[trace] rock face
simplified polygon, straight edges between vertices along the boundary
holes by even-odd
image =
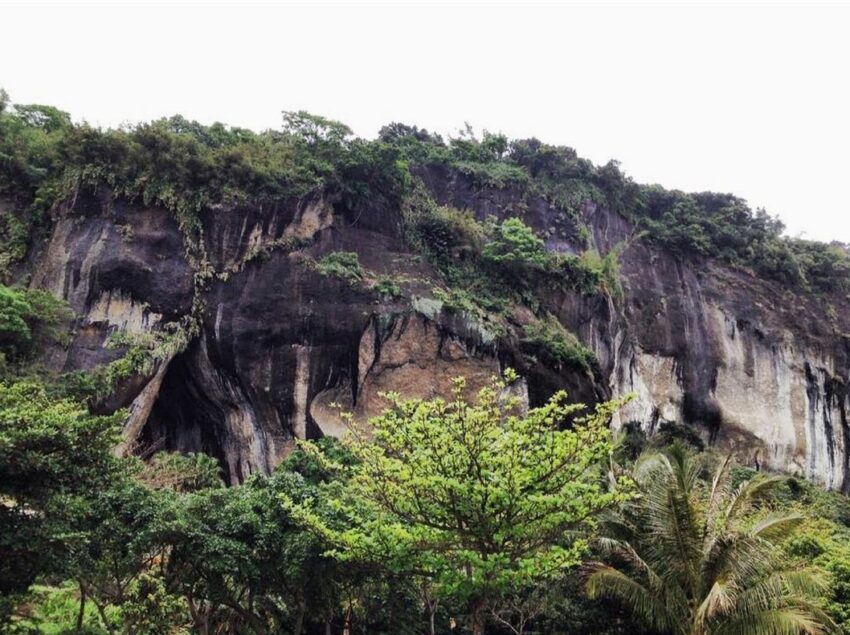
[[[57,221],[47,243],[33,256],[30,283],[66,299],[78,316],[74,339],[66,350],[52,352],[49,363],[58,370],[90,369],[122,354],[104,345],[110,332],[146,333],[194,314],[199,328],[186,349],[163,361],[151,374],[126,381],[109,407],[130,406],[125,434],[128,447],[207,452],[219,458],[231,482],[273,469],[293,446],[293,439],[343,432],[336,404],[364,419],[382,409],[381,392],[392,390],[415,396],[446,395],[453,377],[464,374],[473,389],[509,364],[527,378],[522,388],[531,406],[543,402],[555,389],[566,388],[576,400],[588,402],[633,392],[636,396],[611,423],[616,427],[635,421],[651,434],[664,420],[692,425],[709,443],[733,451],[750,466],[802,474],[833,489],[850,490],[848,462],[848,365],[847,312],[826,316],[817,298],[791,294],[777,285],[709,260],[684,262],[634,236],[636,230],[625,218],[587,202],[580,213],[601,253],[627,240],[621,260],[624,297],[558,292],[548,299],[549,309],[596,353],[600,365],[595,373],[566,372],[528,361],[517,342],[498,337],[473,317],[445,309],[432,293],[433,270],[408,250],[400,234],[401,214],[381,201],[352,211],[322,193],[265,209],[206,210],[202,215],[202,257],[192,253],[170,212],[130,205],[105,194],[78,202]],[[435,167],[418,174],[437,202],[471,210],[478,218],[520,216],[556,251],[577,252],[583,247],[576,223],[542,199],[517,189],[481,189],[463,174]],[[333,251],[356,251],[367,274],[360,283],[321,274],[312,263]],[[393,300],[380,294],[373,282],[384,273],[405,281],[403,294]]]

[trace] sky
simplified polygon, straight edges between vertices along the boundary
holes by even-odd
[[[15,102],[52,104],[95,125],[111,126],[179,113],[207,124],[218,121],[259,130],[280,127],[282,110],[306,110],[345,122],[360,136],[374,137],[382,125],[396,120],[452,136],[468,121],[475,128],[570,146],[599,165],[615,158],[634,180],[682,190],[731,192],[783,219],[791,235],[850,242],[850,3],[684,2],[506,3],[489,2],[257,3],[167,2],[0,2],[0,84]]]

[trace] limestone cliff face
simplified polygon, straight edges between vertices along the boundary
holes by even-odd
[[[498,337],[487,324],[443,307],[431,290],[435,272],[407,249],[400,235],[401,213],[379,200],[350,210],[325,193],[263,209],[206,210],[202,215],[202,257],[186,249],[184,236],[170,212],[128,205],[105,192],[65,210],[44,245],[31,256],[31,283],[66,299],[78,315],[72,345],[51,354],[50,365],[60,370],[88,369],[122,354],[105,346],[110,332],[145,333],[194,313],[199,328],[185,351],[165,360],[148,375],[127,380],[104,408],[131,407],[125,431],[127,446],[207,452],[218,457],[232,482],[274,467],[292,447],[294,438],[342,433],[336,403],[363,419],[380,411],[384,390],[420,396],[446,394],[452,377],[464,374],[473,388],[509,364],[527,378],[522,388],[532,406],[543,401],[557,388],[566,388],[576,400],[587,402],[632,392],[637,396],[613,421],[614,427],[635,421],[651,434],[663,420],[692,424],[710,443],[735,451],[748,465],[797,473],[836,489],[850,490],[848,462],[848,347],[846,314],[826,315],[818,298],[790,294],[778,285],[711,261],[684,262],[638,238],[627,219],[589,202],[580,210],[595,245],[602,252],[629,240],[621,257],[624,298],[559,292],[548,299],[549,308],[596,353],[600,366],[593,374],[561,370],[533,361],[511,337]],[[582,246],[575,221],[525,190],[478,188],[468,176],[442,168],[424,168],[417,174],[438,202],[472,210],[479,219],[520,215],[556,251],[578,252]],[[361,284],[322,275],[310,263],[329,252],[355,250],[368,274]],[[405,280],[403,295],[394,300],[381,296],[372,283],[381,273]]]

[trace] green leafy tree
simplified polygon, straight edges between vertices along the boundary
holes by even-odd
[[[834,631],[834,624],[817,605],[817,599],[826,586],[816,571],[787,558],[777,545],[791,535],[804,518],[798,513],[758,507],[786,481],[783,477],[758,475],[735,487],[729,457],[712,472],[706,470],[705,455],[695,456],[677,444],[667,451],[642,454],[633,471],[641,495],[624,506],[623,512],[603,523],[601,544],[609,554],[609,563],[596,562],[590,565],[586,588],[590,596],[617,599],[646,626],[663,634],[704,635],[820,634]]]
[[[600,465],[611,451],[607,422],[618,403],[605,403],[590,414],[578,417],[569,429],[563,427],[583,406],[566,404],[566,393],[559,392],[544,406],[525,411],[521,401],[504,381],[495,380],[472,400],[465,398],[465,380],[458,378],[452,400],[406,400],[397,394],[387,394],[390,407],[381,415],[372,419],[368,430],[352,425],[351,450],[359,462],[342,468],[350,472],[345,486],[324,487],[320,497],[327,509],[343,517],[350,527],[342,531],[332,528],[321,516],[321,508],[284,498],[285,505],[327,539],[340,547],[336,554],[343,559],[365,559],[388,563],[395,571],[411,571],[434,583],[439,593],[464,603],[469,627],[477,635],[484,632],[487,610],[504,591],[524,583],[539,581],[579,562],[587,542],[577,533],[592,526],[597,513],[627,496],[622,491],[606,492],[601,485]]]
[[[65,303],[45,291],[0,285],[0,371],[4,370],[4,366],[11,363],[19,363],[29,360],[42,351],[51,342],[65,342],[68,336],[68,324],[73,314]]]
[[[201,633],[231,632],[260,634],[283,632],[301,634],[312,624],[329,621],[335,617],[364,624],[370,633],[407,633],[406,625],[415,623],[410,614],[417,612],[410,584],[397,578],[380,575],[376,567],[349,563],[344,565],[324,555],[325,549],[312,533],[301,526],[279,502],[281,494],[301,503],[317,494],[317,485],[331,476],[307,454],[297,451],[270,476],[257,475],[237,487],[204,490],[183,498],[179,519],[170,534],[170,561],[167,567],[174,591],[182,594],[186,600],[196,630]],[[321,447],[340,462],[350,459],[332,443],[323,440]],[[381,628],[394,617],[401,620],[402,628]]]
[[[223,628],[262,635],[283,630],[300,632],[306,604],[300,594],[306,576],[298,576],[309,555],[310,535],[295,527],[277,501],[278,490],[291,474],[271,479],[257,477],[237,487],[204,491],[188,497],[181,511],[181,519],[175,530],[170,567],[182,594],[186,597],[196,628],[201,632],[216,632]],[[287,482],[288,488],[294,492],[298,484]]]
[[[181,598],[168,592],[162,579],[149,573],[143,573],[129,585],[127,601],[122,605],[122,614],[125,635],[188,635],[189,631],[185,622],[185,612]]]
[[[502,222],[491,226],[491,238],[484,247],[483,252],[484,258],[497,265],[504,268],[518,276],[522,276],[532,270],[545,270],[549,264],[549,257],[545,249],[544,242],[536,236],[533,230],[518,218],[510,218]]]
[[[88,602],[95,607],[101,623],[108,633],[127,632],[169,632],[155,630],[171,615],[175,615],[173,589],[163,588],[163,613],[149,617],[156,623],[147,621],[146,588],[158,596],[160,584],[168,584],[175,532],[188,493],[222,487],[218,465],[204,455],[183,456],[160,452],[145,463],[133,458],[117,459],[114,473],[89,494],[74,511],[74,534],[66,537],[64,574],[72,578],[78,587],[79,605],[77,627],[81,628]],[[172,624],[177,628],[189,618],[181,599],[181,613]]]
[[[77,534],[67,547],[69,553],[65,572],[77,582],[80,598],[80,615],[84,614],[86,600],[90,600],[96,608],[105,629],[111,634],[118,633],[126,616],[123,611],[132,604],[144,603],[144,597],[139,595],[140,590],[159,583],[154,580],[139,586],[140,579],[145,575],[161,573],[168,560],[170,544],[168,539],[175,521],[177,500],[172,492],[152,489],[139,480],[139,469],[132,461],[122,461],[121,468],[109,482],[103,483],[89,498],[77,514],[76,522]],[[134,630],[124,625],[125,632]]]
[[[811,562],[829,573],[829,587],[825,597],[824,607],[840,628],[842,633],[850,633],[850,529],[846,526],[821,517],[808,519],[801,529],[785,546],[789,558]]]
[[[9,385],[0,383],[0,598],[0,625],[7,618],[16,600],[40,574],[62,572],[67,562],[69,545],[78,530],[74,523],[78,511],[88,496],[109,481],[114,472],[115,462],[111,450],[121,413],[108,417],[91,416],[85,407],[73,401],[51,399],[42,385],[32,382],[20,382]]]
[[[344,124],[321,116],[311,114],[303,111],[286,111],[282,113],[284,130],[306,144],[316,147],[322,144],[337,145],[343,145],[352,134],[351,129]]]

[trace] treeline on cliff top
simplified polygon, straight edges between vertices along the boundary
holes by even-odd
[[[0,93],[0,194],[17,201],[18,214],[5,213],[0,220],[0,240],[6,244],[1,265],[23,259],[32,230],[48,222],[51,210],[83,189],[105,185],[129,199],[172,208],[188,232],[197,226],[197,211],[210,206],[260,205],[303,195],[322,187],[337,193],[345,206],[377,197],[398,206],[415,188],[414,167],[440,164],[471,176],[481,187],[514,188],[546,197],[552,205],[571,215],[581,228],[580,206],[592,200],[634,221],[645,239],[669,249],[682,258],[713,257],[791,287],[825,293],[850,291],[850,255],[844,243],[827,244],[784,236],[782,223],[761,209],[754,211],[743,200],[729,194],[703,193],[692,194],[636,183],[622,172],[615,161],[597,167],[570,148],[549,145],[535,139],[509,140],[504,135],[485,132],[479,140],[469,128],[449,140],[415,127],[394,123],[383,128],[375,140],[356,139],[346,125],[302,112],[284,113],[282,129],[259,133],[218,123],[206,126],[179,116],[107,130],[72,122],[69,114],[49,106],[12,104],[5,92]]]

